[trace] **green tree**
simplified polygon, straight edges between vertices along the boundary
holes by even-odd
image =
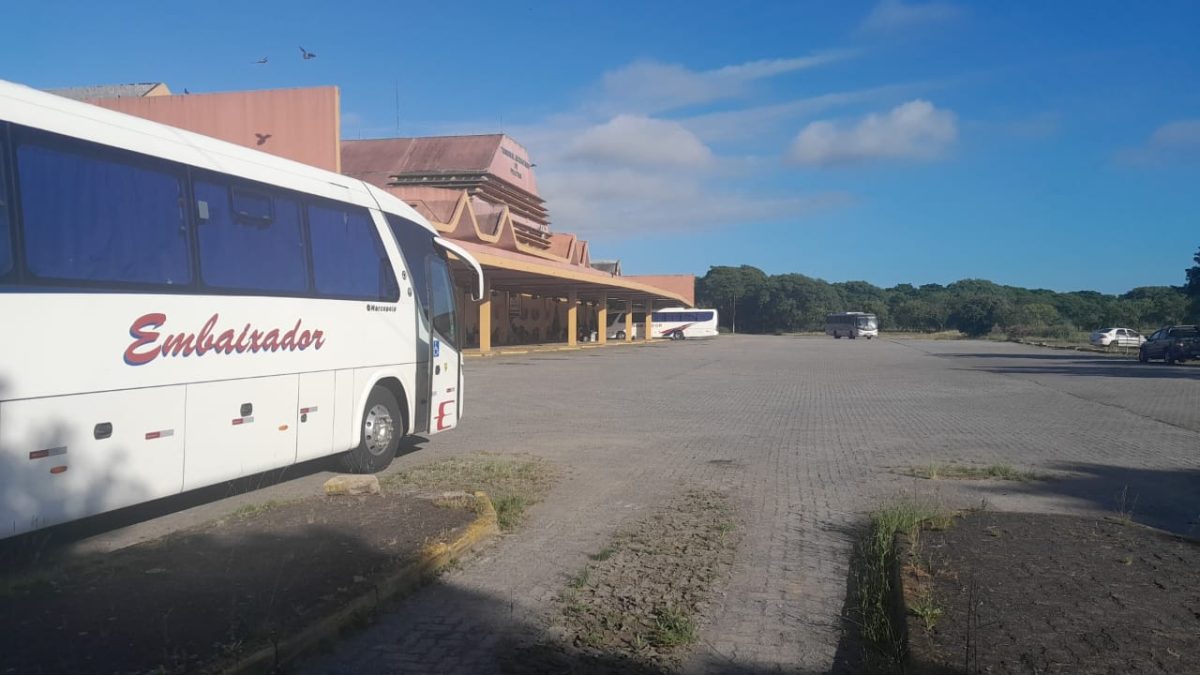
[[[739,267],[713,266],[697,283],[697,294],[703,304],[710,304],[717,308],[722,316],[728,316],[731,330],[737,332],[737,316],[739,308],[746,304],[748,295],[752,297],[754,306],[762,303],[760,297],[765,291],[766,276],[762,271],[750,266],[744,265]]]
[[[951,323],[962,333],[975,337],[986,335],[998,323],[1000,319],[1009,308],[1007,303],[1003,298],[993,295],[986,295],[980,294],[967,296],[960,298],[952,312],[950,318]]]
[[[1193,321],[1200,322],[1200,250],[1198,250],[1193,259],[1196,265],[1187,270],[1186,275],[1187,280],[1184,290],[1190,301],[1189,314],[1189,320]]]

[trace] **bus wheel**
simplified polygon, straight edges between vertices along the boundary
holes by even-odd
[[[840,339],[841,336],[840,335],[836,330],[833,335],[835,338],[836,339]]]
[[[381,471],[390,464],[398,447],[400,438],[404,431],[403,419],[395,396],[386,388],[376,385],[371,391],[366,404],[362,420],[361,439],[357,447],[342,455],[341,464],[345,470],[355,473],[373,473]]]

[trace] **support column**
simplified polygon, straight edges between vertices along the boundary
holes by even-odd
[[[633,338],[633,309],[634,305],[632,300],[627,300],[625,304],[625,342],[632,342]]]
[[[606,294],[601,294],[598,302],[597,309],[598,339],[599,344],[606,344],[607,340],[607,304],[608,300]]]
[[[644,326],[643,339],[648,341],[653,337],[651,332],[652,326],[653,300],[648,300],[646,304],[644,320]]]
[[[481,302],[479,304],[479,319],[478,323],[479,337],[479,348],[481,353],[486,354],[490,352],[492,347],[491,343],[492,315],[491,289],[490,284],[485,277],[484,284],[484,290]]]
[[[578,341],[578,301],[577,290],[571,289],[568,294],[567,317],[567,342],[568,346],[576,346]]]

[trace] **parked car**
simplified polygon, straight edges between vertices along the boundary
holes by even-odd
[[[1168,364],[1190,360],[1200,359],[1200,328],[1194,325],[1180,325],[1164,327],[1152,334],[1140,348],[1139,353],[1139,361],[1144,363],[1154,359],[1161,359]]]
[[[1097,330],[1091,333],[1089,341],[1094,346],[1138,347],[1145,342],[1146,338],[1134,329],[1114,327]]]

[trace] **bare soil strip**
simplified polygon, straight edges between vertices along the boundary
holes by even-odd
[[[649,517],[626,526],[605,548],[590,555],[590,562],[567,582],[558,599],[558,615],[547,642],[517,647],[500,659],[506,673],[560,672],[590,673],[609,672],[659,672],[678,668],[680,651],[697,639],[698,627],[705,613],[713,587],[728,575],[738,540],[733,510],[726,496],[714,491],[689,490],[675,497],[666,507]]]
[[[945,530],[921,532],[916,559],[902,573],[905,590],[908,613],[909,662],[916,673],[1193,673],[1200,662],[1200,543],[1117,518],[1111,519],[973,511]]]
[[[0,580],[0,672],[193,672],[236,660],[255,649],[287,638],[371,589],[376,581],[418,557],[424,546],[468,525],[476,517],[472,511],[439,507],[429,500],[398,493],[355,497],[314,497],[284,504],[270,503],[244,508],[226,518],[111,553],[90,555],[52,566],[9,570]]]

